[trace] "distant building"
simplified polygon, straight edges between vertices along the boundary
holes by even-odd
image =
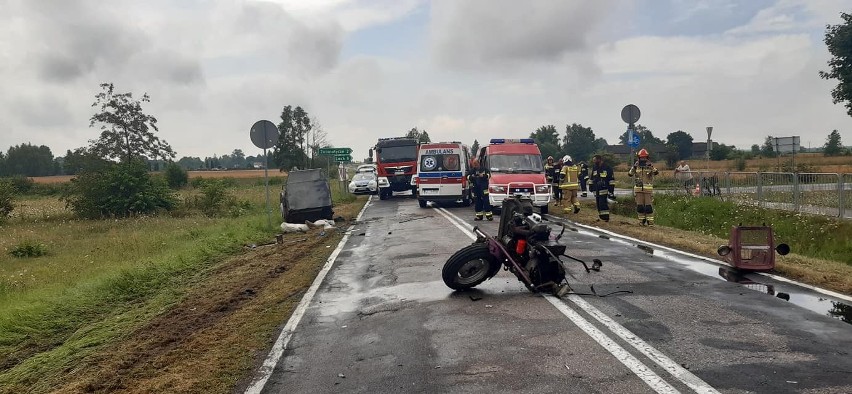
[[[707,153],[707,142],[693,142],[692,147],[692,151],[691,158],[702,158],[706,157]],[[711,146],[710,151],[715,147],[717,143],[711,140]]]
[[[613,154],[619,161],[626,161],[630,159],[631,151],[631,147],[621,144],[619,145],[607,145],[604,149],[605,152]],[[651,145],[644,147],[649,153],[653,161],[663,160],[667,149],[663,144],[652,144]],[[635,149],[633,153],[634,154],[639,150]]]

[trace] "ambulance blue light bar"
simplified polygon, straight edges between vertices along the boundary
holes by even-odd
[[[489,144],[517,143],[535,144],[533,143],[535,143],[533,139],[525,138],[521,138],[523,139],[491,139]]]

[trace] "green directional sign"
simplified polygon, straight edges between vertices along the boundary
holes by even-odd
[[[335,160],[338,162],[351,162],[352,160],[352,156],[347,154],[345,155],[335,155]]]
[[[352,149],[347,147],[343,147],[341,148],[320,148],[317,152],[321,155],[335,155],[333,156],[342,155],[348,155],[352,153]]]

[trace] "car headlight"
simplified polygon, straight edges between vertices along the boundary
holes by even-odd
[[[550,185],[539,185],[537,186],[536,187],[536,192],[539,193],[550,193],[551,187]]]
[[[377,186],[377,182],[372,180],[368,182],[368,186],[371,187],[375,187]]]
[[[499,186],[495,185],[490,187],[490,192],[495,193],[505,193],[506,191],[506,187],[504,186]]]

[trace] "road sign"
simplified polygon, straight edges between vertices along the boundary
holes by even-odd
[[[623,107],[621,113],[621,117],[624,122],[629,124],[633,124],[637,122],[640,118],[641,113],[639,109],[636,105],[630,104]]]
[[[637,148],[640,144],[641,140],[640,136],[636,133],[635,133],[633,129],[628,129],[628,134],[626,144],[632,148]]]
[[[352,156],[347,154],[345,155],[334,155],[335,161],[340,162],[351,162],[352,160]]]
[[[273,123],[267,120],[261,120],[254,123],[250,130],[250,137],[253,144],[259,148],[266,149],[274,147],[279,139],[279,131]]]
[[[342,148],[320,148],[317,152],[321,155],[348,155],[353,152],[352,148],[344,147]]]

